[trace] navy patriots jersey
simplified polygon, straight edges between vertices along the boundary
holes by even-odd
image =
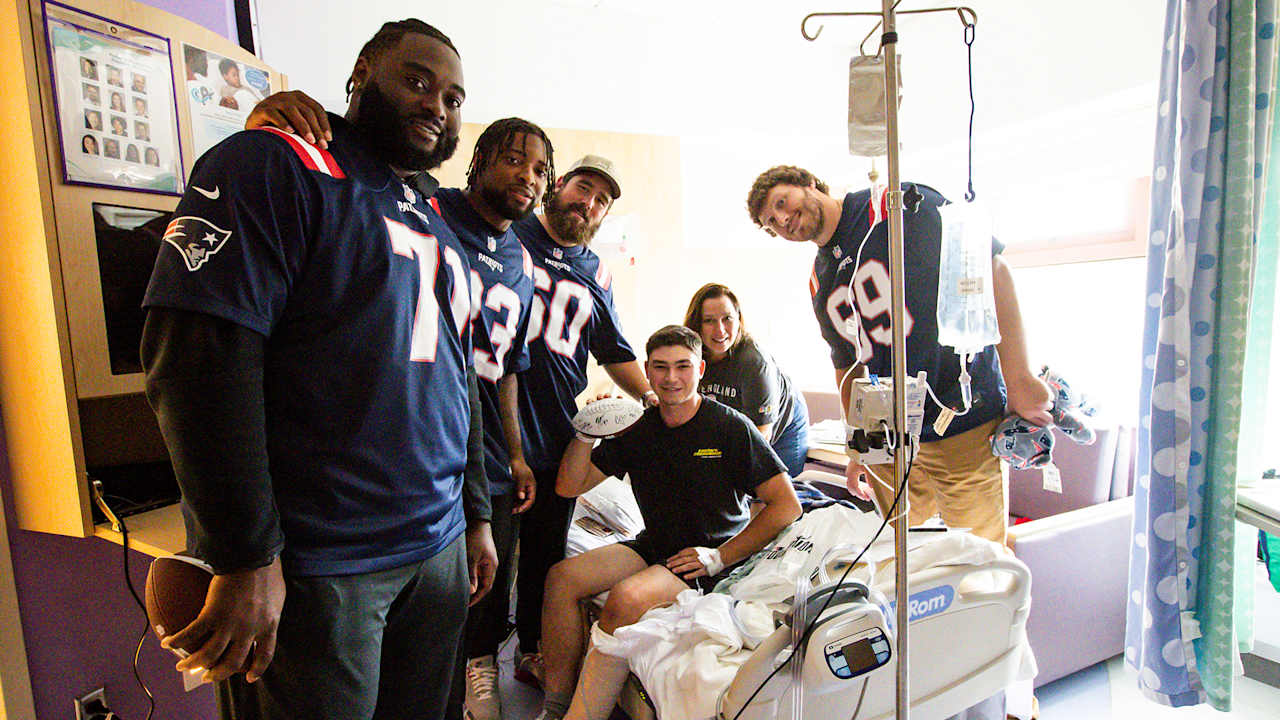
[[[275,129],[240,132],[202,156],[165,234],[143,305],[207,313],[265,335],[264,390],[267,450],[285,545],[285,571],[298,575],[355,574],[400,566],[433,556],[462,533],[465,523],[460,499],[469,425],[466,372],[470,357],[468,268],[458,241],[435,207],[368,151],[346,120],[330,115],[334,138],[327,152]]]
[[[614,306],[609,270],[591,250],[584,246],[562,247],[551,238],[537,216],[531,216],[512,225],[533,259],[535,296],[528,334],[531,365],[519,379],[520,412],[525,438],[525,453],[528,464],[535,469],[556,468],[574,433],[569,422],[577,412],[576,397],[586,388],[588,351],[601,365],[635,360],[635,353],[622,334],[620,320]]]
[[[511,229],[499,234],[479,215],[460,189],[442,189],[435,194],[444,217],[458,237],[471,270],[471,330],[474,364],[478,378],[484,426],[485,468],[491,496],[504,495],[512,489],[509,455],[501,422],[497,383],[504,375],[521,372],[529,366],[526,338],[534,293],[532,259]]]
[[[851,367],[856,361],[866,365],[869,372],[886,378],[892,374],[892,329],[888,318],[891,301],[888,246],[888,235],[883,190],[878,191],[874,206],[870,189],[846,195],[839,223],[831,240],[817,251],[810,286],[814,311],[836,368]],[[958,379],[960,373],[959,356],[938,344],[936,312],[941,235],[941,222],[938,208],[949,201],[927,185],[914,185],[925,196],[916,211],[904,210],[904,237],[906,316],[904,327],[907,348],[906,365],[908,376],[923,370],[939,399],[954,409],[963,408]],[[1005,391],[995,346],[988,346],[971,361],[973,406],[968,414],[954,418],[945,435],[953,436],[1003,415]],[[922,442],[940,439],[932,427],[940,408],[927,400]],[[853,267],[861,244],[872,225],[857,268]],[[1003,248],[993,239],[993,255]],[[855,356],[860,345],[862,356]]]

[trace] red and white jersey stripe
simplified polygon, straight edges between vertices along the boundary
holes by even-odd
[[[611,274],[604,262],[601,259],[595,277],[596,281],[602,289],[608,291],[610,287],[612,278]]]
[[[277,135],[285,139],[308,169],[328,175],[337,179],[343,179],[347,177],[332,155],[327,151],[309,143],[299,136],[273,127],[264,127],[260,129]]]
[[[887,186],[881,185],[873,185],[870,189],[868,207],[868,215],[870,223],[869,227],[873,227],[880,222],[887,218]]]
[[[521,244],[521,249],[523,257],[523,268],[526,275],[531,278],[533,277],[534,269],[532,257],[528,250]]]

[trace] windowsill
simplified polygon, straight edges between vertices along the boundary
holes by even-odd
[[[1128,229],[1119,228],[1113,231],[1084,235],[1040,239],[1008,244],[1002,255],[1008,264],[1013,268],[1079,263],[1144,257],[1147,251],[1149,228],[1150,177],[1143,177],[1134,182],[1130,204],[1133,210]]]
[[[1006,249],[1002,255],[1011,267],[1016,268],[1078,263],[1144,257],[1146,253],[1146,240],[1133,238],[1124,233],[1116,233],[1111,235],[1092,236],[1086,240],[1049,240],[1023,243]]]

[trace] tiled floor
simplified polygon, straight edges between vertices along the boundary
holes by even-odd
[[[1040,688],[1037,693],[1040,703],[1042,720],[1051,720],[1085,718],[1097,720],[1140,718],[1144,720],[1212,720],[1228,717],[1238,720],[1274,720],[1280,716],[1280,690],[1245,677],[1237,678],[1231,713],[1223,714],[1204,705],[1186,708],[1172,708],[1147,700],[1138,688],[1135,673],[1118,656]]]
[[[1246,677],[1236,678],[1232,711],[1225,714],[1203,705],[1186,708],[1171,708],[1148,700],[1138,688],[1135,673],[1118,656],[1042,687],[1037,691],[1043,720],[1086,718],[1096,720],[1139,718],[1143,720],[1215,720],[1225,717],[1241,720],[1275,720],[1280,717],[1280,689]],[[1267,582],[1264,570],[1258,565],[1255,580],[1255,652],[1272,661],[1280,661],[1280,595]]]
[[[533,720],[541,709],[542,692],[513,679],[517,645],[514,633],[500,649],[499,658],[499,684],[503,707],[503,720]]]

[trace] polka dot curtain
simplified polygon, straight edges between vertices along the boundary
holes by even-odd
[[[1258,471],[1258,442],[1249,434],[1265,394],[1265,353],[1269,351],[1271,306],[1274,296],[1274,236],[1259,232],[1275,211],[1275,196],[1266,199],[1275,110],[1271,99],[1276,89],[1276,0],[1169,0],[1166,18],[1153,178],[1138,461],[1125,652],[1147,697],[1173,707],[1207,702],[1217,710],[1230,711],[1233,672],[1251,633],[1251,558],[1255,533],[1238,529],[1234,517],[1237,480]],[[1260,374],[1245,371],[1260,366]]]

